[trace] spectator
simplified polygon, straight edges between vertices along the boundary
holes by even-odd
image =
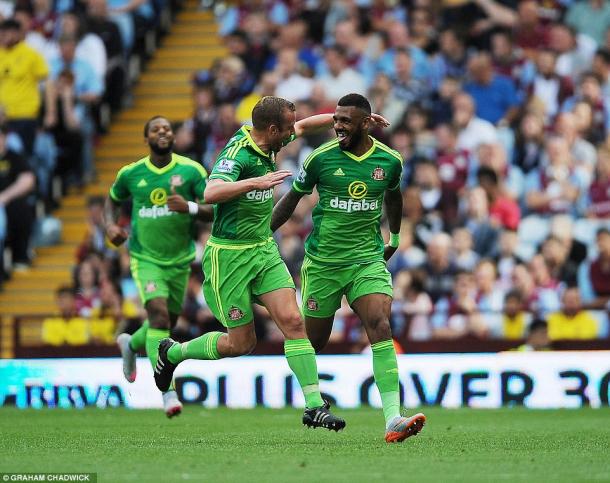
[[[520,210],[518,205],[511,197],[506,195],[503,188],[499,184],[498,174],[492,169],[483,165],[477,172],[478,182],[485,192],[489,203],[489,213],[492,223],[497,226],[511,230],[517,230],[520,219]]]
[[[451,237],[445,233],[438,233],[432,237],[427,248],[427,259],[422,268],[424,275],[424,287],[434,303],[442,298],[447,296],[452,292],[453,280],[457,272],[457,269],[451,259]]]
[[[497,282],[497,275],[496,268],[492,261],[488,259],[484,259],[479,262],[475,270],[476,296],[477,310],[481,317],[481,324],[485,326],[485,330],[481,329],[485,334],[500,337],[502,333],[502,320],[501,315],[503,307],[504,298],[504,294]]]
[[[390,127],[398,124],[403,117],[407,104],[406,102],[397,98],[394,93],[391,80],[383,74],[379,74],[375,79],[374,86],[369,91],[368,95],[373,111],[380,114],[390,122]]]
[[[424,212],[440,218],[446,226],[454,223],[457,216],[458,202],[456,193],[444,192],[441,188],[441,181],[439,175],[438,168],[434,163],[428,162],[421,162],[416,165],[415,170],[413,183],[419,190],[419,196]]]
[[[430,75],[430,68],[428,60],[424,52],[418,47],[411,43],[407,26],[403,23],[396,19],[390,22],[387,26],[386,32],[388,41],[388,46],[380,58],[377,67],[380,71],[391,77],[395,76],[395,56],[397,49],[404,48],[408,49],[412,63],[412,74],[415,79],[427,80]]]
[[[438,91],[434,91],[431,95],[431,109],[433,125],[436,125],[442,123],[451,123],[453,118],[453,99],[460,90],[461,87],[459,81],[455,78],[451,77],[447,77],[442,80]]]
[[[402,334],[410,340],[428,340],[431,336],[431,328],[429,322],[429,317],[433,310],[433,305],[430,298],[424,289],[421,273],[404,270],[397,274],[394,286],[394,298],[392,304],[392,328],[394,334]]]
[[[348,65],[345,51],[340,47],[336,46],[332,46],[325,49],[325,60],[328,67],[328,73],[319,77],[317,81],[324,91],[328,99],[334,102],[344,95],[354,92],[355,93],[366,94],[366,86],[364,77]]]
[[[610,95],[610,50],[602,47],[597,50],[593,59],[592,70],[594,74],[596,74],[601,81],[601,85],[603,94],[607,99]]]
[[[524,311],[524,305],[522,295],[518,290],[511,290],[504,295],[503,322],[503,329],[502,334],[505,339],[514,340],[523,339],[526,333],[527,326],[529,325],[530,315]]]
[[[0,127],[0,254],[4,252],[5,240],[12,251],[13,266],[17,269],[25,269],[30,263],[29,252],[29,243],[34,215],[33,210],[27,199],[28,194],[32,192],[35,186],[35,177],[24,158],[7,148],[6,143],[7,131],[5,127]],[[0,265],[0,286],[2,283],[4,268],[3,261]]]
[[[579,136],[576,116],[569,112],[563,112],[557,118],[555,126],[556,131],[568,144],[572,158],[574,161],[574,169],[578,171],[586,185],[590,183],[595,165],[597,161],[597,156],[594,146],[583,138]]]
[[[578,207],[577,202],[582,192],[581,187],[582,183],[573,170],[574,164],[567,141],[559,137],[551,137],[546,143],[545,154],[547,158],[540,172],[532,171],[526,179],[526,196],[525,201],[528,211],[543,215],[562,213],[578,213]]]
[[[400,100],[406,103],[407,107],[415,102],[426,103],[428,95],[428,90],[425,83],[421,80],[414,78],[412,74],[412,62],[411,55],[408,49],[404,48],[397,48],[394,57],[395,68],[394,71],[395,73],[392,79],[393,85],[393,90],[396,97]]]
[[[13,19],[9,19],[2,22],[0,26],[0,35],[3,44],[0,50],[0,105],[4,107],[7,120],[7,127],[19,135],[24,148],[24,154],[28,159],[33,153],[37,127],[37,117],[41,102],[41,97],[39,91],[39,82],[43,81],[48,75],[48,66],[42,55],[24,42],[24,32],[22,32],[20,23]]]
[[[432,318],[433,332],[433,337],[441,339],[449,339],[461,337],[468,335],[483,336],[487,335],[487,329],[477,311],[476,294],[476,290],[472,274],[469,272],[458,272],[455,276],[453,287],[451,295],[447,295],[436,303],[434,313]]]
[[[556,73],[561,76],[569,77],[573,81],[579,79],[582,73],[586,71],[590,68],[596,48],[595,41],[585,34],[577,34],[567,26],[562,24],[555,24],[551,26],[549,45],[557,54]]]
[[[548,332],[548,323],[543,319],[534,319],[528,328],[526,343],[518,347],[517,350],[525,352],[536,351],[546,351],[552,349],[551,342]]]
[[[604,0],[582,0],[584,1],[575,2],[571,4],[567,12],[565,19],[566,24],[574,29],[578,32],[589,36],[599,45],[603,45],[606,30],[610,27],[610,4]]]
[[[498,142],[491,144],[481,144],[478,149],[470,169],[469,178],[470,187],[476,185],[475,179],[480,168],[488,168],[495,172],[504,195],[510,199],[517,200],[522,198],[525,186],[525,178],[519,167],[508,163],[507,154],[506,150],[502,144]]]
[[[92,117],[92,109],[99,101],[103,93],[103,85],[93,69],[87,61],[76,57],[77,38],[70,35],[62,35],[59,40],[60,48],[60,56],[51,61],[51,80],[57,83],[57,91],[50,90],[45,105],[46,112],[45,127],[54,128],[60,122],[58,110],[52,111],[61,95],[62,104],[73,108],[73,113],[64,112],[63,120],[65,127],[73,133],[78,132],[82,137],[82,148],[78,165],[81,173],[88,179],[93,175],[93,145],[95,129]],[[84,181],[78,177],[75,183],[80,184]],[[56,139],[57,144],[61,148],[61,143]],[[70,143],[71,149],[76,144],[74,140],[74,144]]]
[[[515,82],[517,88],[525,62],[522,50],[514,45],[512,39],[511,34],[505,30],[500,30],[492,34],[491,39],[491,55],[494,73],[501,76],[508,78]]]
[[[418,247],[414,245],[413,226],[410,221],[403,219],[400,232],[400,242],[396,252],[390,259],[387,264],[388,269],[394,278],[401,271],[416,269],[425,263],[426,256],[425,252]]]
[[[591,127],[595,132],[601,134],[600,139],[606,140],[610,129],[610,101],[603,96],[600,79],[594,73],[584,73],[581,78],[579,88],[576,95],[566,100],[562,108],[565,111],[571,111],[577,103],[583,101],[587,103],[591,106],[593,119],[593,124]]]
[[[61,318],[66,319],[70,319],[78,316],[78,312],[76,308],[76,304],[74,290],[71,286],[61,286],[55,291],[57,309]]]
[[[295,49],[288,49],[284,48],[279,52],[276,69],[279,79],[276,91],[276,95],[290,100],[294,102],[310,98],[314,82],[311,78],[306,77],[300,73],[299,64],[298,51]]]
[[[77,260],[81,263],[90,253],[99,253],[103,254],[105,259],[110,260],[116,257],[117,252],[109,247],[106,242],[105,228],[103,219],[104,203],[104,197],[98,196],[90,196],[87,201],[88,220],[87,221],[88,225],[84,239],[78,248],[77,255]]]
[[[561,241],[569,255],[568,256],[569,260],[578,266],[587,258],[587,246],[580,241],[574,238],[575,234],[573,219],[569,216],[565,215],[556,215],[551,219],[550,233],[552,236]]]
[[[75,272],[74,283],[76,295],[75,299],[76,309],[80,317],[91,317],[101,308],[101,302],[99,290],[100,284],[100,274],[98,270],[94,268],[93,263],[89,260],[85,260],[76,268]]]
[[[559,111],[565,100],[573,95],[573,83],[569,78],[556,73],[557,56],[555,52],[550,49],[541,49],[536,53],[535,64],[531,63],[527,65],[523,74],[526,92],[530,99],[534,98],[539,100],[543,104],[545,117],[547,123],[551,122]]]
[[[596,169],[593,181],[589,187],[587,207],[587,216],[594,218],[606,219],[610,218],[610,151],[607,149],[600,149],[598,152]]]
[[[469,170],[471,162],[470,154],[467,150],[458,148],[458,132],[456,128],[448,124],[439,124],[435,130],[435,136],[438,144],[436,160],[439,170],[443,191],[449,191],[455,193],[459,196],[463,191],[466,185]]]
[[[557,238],[550,236],[543,242],[542,246],[541,253],[552,278],[569,286],[575,285],[577,280],[578,265],[573,262],[569,259],[569,251],[562,241]]]
[[[538,170],[542,162],[544,151],[544,120],[539,116],[530,112],[523,117],[516,132],[513,159],[512,164],[521,169],[522,173],[526,175],[534,170]]]
[[[518,236],[516,231],[508,229],[504,229],[500,232],[498,246],[498,251],[494,258],[494,261],[498,271],[499,283],[505,290],[512,287],[512,281],[511,279],[513,271],[516,265],[523,263],[523,261],[516,253],[519,241]]]
[[[456,94],[453,98],[453,123],[459,131],[457,147],[468,151],[474,153],[481,143],[494,143],[497,139],[497,132],[494,126],[490,122],[480,118],[475,115],[475,106],[473,98],[465,92]]]
[[[471,95],[476,106],[476,116],[495,125],[510,125],[514,120],[518,112],[518,105],[520,101],[513,81],[509,78],[494,74],[491,58],[488,54],[480,53],[469,60],[468,66],[470,81],[464,85],[464,91]]]
[[[537,316],[544,316],[550,312],[558,310],[560,306],[560,302],[558,294],[554,287],[547,287],[537,286],[532,275],[525,264],[517,264],[513,270],[512,279],[513,283],[513,287],[521,292],[527,311]]]
[[[128,93],[128,83],[126,62],[121,39],[121,34],[117,25],[111,20],[106,0],[88,0],[86,14],[84,22],[89,32],[98,36],[102,41],[104,46],[107,59],[107,67],[104,73],[104,83],[106,87],[104,97],[114,113],[122,107],[124,98]]]
[[[453,260],[458,270],[463,271],[473,271],[479,260],[479,256],[473,249],[473,240],[472,235],[468,229],[464,228],[455,228],[452,233],[453,243]]]
[[[548,321],[549,336],[552,341],[564,339],[594,339],[598,334],[598,329],[596,320],[588,311],[583,310],[579,291],[577,287],[569,287],[564,290],[561,301],[562,302],[561,311],[549,314]]]
[[[431,159],[435,156],[437,148],[434,133],[428,128],[429,122],[427,111],[418,103],[414,103],[406,109],[404,124],[411,136],[414,155],[420,158]]]
[[[183,125],[177,130],[176,139],[176,150],[201,163],[204,161],[204,154],[207,150],[208,138],[212,132],[213,126],[217,116],[213,88],[209,85],[195,85],[193,88],[194,110],[193,116],[185,121]]]
[[[458,80],[464,79],[467,71],[468,54],[463,41],[458,35],[456,31],[450,28],[442,30],[439,34],[439,52],[431,59],[431,69],[432,85],[434,90],[439,89],[444,80],[448,77]]]
[[[474,242],[474,251],[482,257],[492,257],[495,251],[498,234],[498,228],[490,222],[489,203],[485,192],[482,187],[477,187],[470,190],[467,195],[466,213],[464,217],[463,224],[472,234]]]
[[[511,21],[509,24],[512,28],[515,45],[524,50],[526,56],[531,58],[536,49],[548,47],[551,43],[550,34],[548,27],[541,19],[539,13],[540,9],[538,3],[534,0],[525,0],[518,3],[517,16],[512,16]]]
[[[582,298],[587,308],[594,309],[608,309],[610,301],[610,231],[604,227],[598,230],[596,237],[596,242],[598,254],[597,258],[590,261],[583,262],[579,268],[578,277],[578,286],[580,289]]]

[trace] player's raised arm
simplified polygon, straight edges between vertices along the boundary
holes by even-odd
[[[213,204],[226,202],[232,199],[254,190],[263,190],[271,188],[282,183],[288,177],[293,174],[287,170],[279,170],[267,174],[263,176],[235,181],[226,181],[216,178],[209,181],[204,192],[204,199],[207,204]]]
[[[386,261],[390,259],[398,247],[399,243],[399,236],[402,218],[403,201],[401,192],[399,188],[392,190],[388,190],[385,192],[384,199],[385,209],[388,220],[390,235],[390,240],[384,249],[384,258]]]
[[[106,234],[111,243],[116,246],[119,246],[127,240],[128,234],[122,227],[118,225],[118,219],[120,215],[120,203],[116,202],[109,196],[105,199],[104,212],[104,223]]]
[[[320,114],[311,116],[303,119],[295,123],[295,135],[298,137],[307,134],[326,129],[330,129],[334,123],[334,114]],[[390,125],[389,121],[379,114],[371,113],[371,119],[374,123],[383,128],[387,127]]]
[[[271,229],[273,233],[282,226],[292,215],[302,197],[305,193],[298,192],[294,190],[291,190],[283,196],[273,209],[271,221]]]

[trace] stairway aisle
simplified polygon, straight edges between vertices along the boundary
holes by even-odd
[[[214,59],[224,54],[224,49],[217,34],[217,27],[212,12],[198,10],[199,4],[196,0],[187,0],[182,11],[178,13],[170,31],[147,66],[134,90],[134,106],[119,113],[112,123],[108,134],[104,136],[95,151],[97,181],[86,187],[83,194],[66,196],[61,202],[61,208],[53,214],[62,220],[63,228],[62,240],[59,245],[37,249],[33,266],[27,272],[15,273],[0,295],[0,314],[3,318],[0,357],[10,356],[12,343],[6,340],[12,329],[11,316],[23,315],[52,314],[56,313],[54,292],[59,285],[71,283],[71,269],[74,264],[76,248],[83,238],[86,230],[86,200],[89,195],[105,195],[118,170],[124,165],[139,159],[148,153],[142,137],[143,126],[147,119],[157,114],[166,116],[173,121],[185,120],[192,112],[190,81],[193,71],[210,67]]]

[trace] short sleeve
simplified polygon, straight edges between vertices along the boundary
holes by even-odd
[[[400,189],[402,180],[403,170],[403,160],[401,155],[397,151],[392,151],[392,155],[396,158],[397,163],[394,163],[394,168],[388,184],[388,190],[393,191]]]
[[[195,169],[195,181],[193,185],[193,194],[196,199],[203,200],[203,196],[207,183],[207,173],[203,167]]]
[[[292,187],[296,192],[307,194],[311,194],[318,181],[319,170],[318,167],[318,158],[316,153],[313,153],[307,157],[302,166],[297,177],[294,181]]]
[[[112,200],[116,202],[121,202],[126,200],[130,197],[130,193],[127,182],[126,169],[124,168],[119,171],[115,180],[109,191],[109,195]]]
[[[232,159],[224,155],[227,153],[222,153],[213,168],[209,179],[219,179],[230,182],[237,181],[244,167],[244,162],[237,159]]]

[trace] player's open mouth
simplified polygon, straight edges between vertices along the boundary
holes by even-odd
[[[340,144],[345,144],[345,143],[348,138],[347,133],[340,131],[341,132],[336,132],[337,138]]]

